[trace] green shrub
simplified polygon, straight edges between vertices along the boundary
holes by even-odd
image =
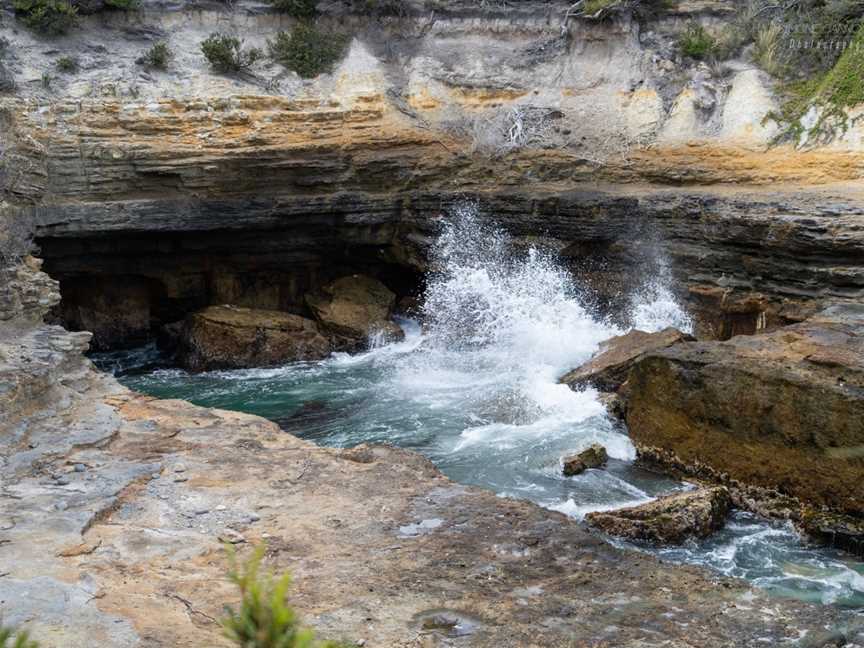
[[[302,19],[314,17],[317,13],[317,0],[269,0],[273,7],[277,10],[285,13],[293,17]]]
[[[583,4],[583,9],[584,15],[589,16],[595,15],[602,10],[608,8],[617,2],[617,0],[586,0]]]
[[[165,42],[158,42],[137,59],[138,64],[165,70],[173,57],[173,53]]]
[[[682,53],[686,56],[699,60],[704,60],[710,57],[714,51],[715,47],[715,39],[700,25],[691,23],[681,35],[678,43]]]
[[[16,16],[30,29],[48,35],[58,35],[66,33],[76,22],[77,10],[69,0],[13,0],[13,6]]]
[[[352,6],[353,11],[369,16],[378,17],[387,15],[404,17],[409,14],[409,8],[406,3],[406,0],[354,0]]]
[[[9,628],[0,627],[0,648],[38,648],[38,644],[30,640],[27,633],[23,631],[17,632]]]
[[[849,126],[848,109],[864,103],[864,22],[858,28],[848,46],[829,72],[801,81],[790,83],[783,89],[786,98],[779,111],[769,113],[765,119],[777,122],[782,130],[776,141],[790,140],[798,142],[805,131],[800,120],[815,106],[820,111],[817,121],[809,130],[810,143],[827,143],[835,137],[838,131],[845,132]]]
[[[125,10],[129,10],[136,9],[139,4],[139,0],[104,0],[105,7],[112,9]]]
[[[277,579],[271,574],[261,574],[260,570],[265,548],[262,544],[258,546],[249,560],[243,565],[238,564],[235,549],[229,545],[227,549],[230,564],[229,579],[238,586],[241,596],[240,607],[236,610],[227,605],[226,616],[222,621],[225,635],[241,648],[339,648],[341,644],[316,641],[311,630],[300,627],[296,614],[286,603],[286,596],[291,577],[285,575]]]
[[[56,66],[59,71],[68,74],[73,74],[79,71],[79,64],[77,58],[66,56],[56,60]]]
[[[263,56],[263,52],[257,48],[244,49],[242,41],[238,38],[218,33],[213,33],[206,39],[200,45],[203,54],[214,69],[221,72],[236,72],[247,70],[258,60]]]
[[[279,31],[274,41],[268,41],[268,49],[272,58],[303,78],[313,78],[325,72],[329,72],[338,61],[342,59],[349,39],[343,35],[322,32],[309,23],[302,23],[295,26],[290,33]]]
[[[783,71],[784,67],[780,57],[780,40],[783,33],[782,26],[773,22],[762,27],[757,31],[754,42],[754,61],[765,71],[774,76],[779,76]]]

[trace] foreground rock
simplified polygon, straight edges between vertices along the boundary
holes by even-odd
[[[398,340],[404,336],[401,328],[390,320],[396,298],[395,294],[378,280],[362,275],[352,275],[337,280],[323,287],[320,292],[307,295],[306,301],[316,318],[335,339],[337,346],[344,348],[357,348],[366,345],[371,337],[380,336],[388,340]]]
[[[230,306],[213,306],[193,314],[186,322],[182,335],[179,359],[183,366],[192,371],[272,366],[300,360],[314,360],[326,357],[330,351],[330,345],[313,321],[299,316],[278,311],[257,310]]]
[[[804,322],[769,334],[737,337],[725,342],[694,342],[647,354],[635,364],[629,380],[629,399],[626,418],[631,437],[642,455],[688,473],[723,482],[750,485],[792,496],[812,506],[864,518],[864,368],[864,305],[833,306]]]
[[[611,535],[658,544],[680,544],[691,537],[704,538],[723,527],[731,504],[729,492],[725,487],[714,487],[669,496],[638,506],[605,512],[591,512],[586,517],[587,522]]]
[[[559,382],[567,384],[573,389],[581,389],[585,387],[592,387],[605,392],[616,392],[627,379],[627,375],[634,363],[645,354],[672,346],[685,341],[694,341],[693,337],[674,328],[669,327],[661,331],[651,333],[638,330],[633,330],[623,335],[614,337],[602,343],[598,351],[589,361],[563,376]]]
[[[575,455],[565,458],[563,462],[563,474],[566,476],[575,476],[580,474],[589,469],[595,468],[599,468],[606,464],[608,457],[605,447],[599,444],[592,444],[590,447]]]
[[[237,592],[225,577],[226,561],[220,537],[233,541],[243,557],[258,543],[267,542],[266,569],[293,574],[291,600],[304,620],[325,636],[386,648],[446,645],[454,627],[468,633],[459,640],[478,648],[569,646],[575,636],[584,644],[637,648],[684,645],[705,648],[791,644],[801,637],[842,636],[849,642],[864,642],[860,621],[843,611],[768,597],[743,583],[694,568],[667,565],[647,555],[619,551],[562,514],[449,481],[418,454],[386,447],[364,447],[345,451],[316,447],[260,418],[131,394],[106,375],[96,374],[79,353],[88,336],[34,323],[30,317],[44,313],[57,297],[50,280],[40,287],[11,302],[28,304],[25,315],[0,324],[0,381],[4,384],[0,433],[3,467],[0,503],[0,608],[4,624],[27,627],[43,648],[228,647],[218,622],[225,604],[237,604]]]

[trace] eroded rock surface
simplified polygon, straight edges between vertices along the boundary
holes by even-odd
[[[563,376],[560,381],[575,389],[590,386],[602,391],[611,392],[617,391],[627,379],[627,375],[635,362],[644,354],[671,346],[684,341],[694,341],[693,337],[669,326],[661,331],[651,333],[638,330],[633,330],[623,335],[614,337],[602,343],[598,351],[589,361]]]
[[[350,349],[364,346],[374,337],[379,336],[383,339],[391,341],[401,339],[404,335],[400,327],[389,319],[397,297],[381,281],[362,275],[352,275],[337,280],[325,286],[320,291],[306,295],[306,301],[318,321],[335,338],[337,346]]]
[[[795,497],[808,504],[860,517],[864,515],[864,374],[864,306],[838,304],[801,323],[764,335],[735,337],[725,342],[688,342],[645,355],[635,365],[630,375],[627,421],[630,434],[640,453],[690,472],[761,487]]]
[[[179,360],[188,370],[195,371],[272,366],[294,361],[322,359],[330,354],[330,343],[320,332],[314,321],[288,313],[227,306],[210,307],[191,315],[184,327],[180,344]]]
[[[704,538],[723,527],[731,504],[729,492],[723,487],[712,487],[684,493],[669,495],[642,505],[609,511],[591,512],[586,517],[587,522],[611,535],[658,544],[680,544],[689,538]]]
[[[590,447],[574,455],[567,457],[563,460],[563,474],[566,476],[576,476],[591,468],[599,468],[606,464],[608,457],[605,447],[599,444],[592,444]]]
[[[457,639],[470,646],[536,648],[571,644],[574,636],[588,644],[637,648],[685,645],[712,648],[777,644],[825,632],[864,642],[864,634],[853,617],[839,610],[770,598],[742,583],[694,568],[672,566],[645,555],[617,550],[564,515],[449,481],[417,453],[377,446],[343,450],[320,448],[283,432],[273,423],[251,416],[135,395],[94,370],[79,352],[88,336],[36,324],[25,331],[5,323],[0,330],[3,379],[12,381],[15,416],[0,418],[0,521],[0,608],[4,623],[28,628],[45,648],[95,648],[228,646],[218,622],[225,603],[236,603],[238,593],[225,577],[226,564],[220,538],[236,541],[242,556],[256,543],[267,541],[266,567],[294,574],[292,601],[304,619],[324,635],[387,648],[438,645]],[[37,372],[23,370],[29,362],[42,368]]]

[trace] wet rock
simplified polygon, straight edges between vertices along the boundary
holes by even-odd
[[[605,392],[616,392],[626,380],[628,373],[635,362],[646,353],[666,348],[685,341],[693,341],[693,337],[674,328],[668,327],[662,331],[650,333],[638,330],[631,331],[624,335],[614,337],[602,343],[597,353],[586,363],[563,376],[559,381],[567,384],[575,390],[590,386]]]
[[[400,327],[389,320],[395,304],[395,294],[378,280],[362,275],[352,275],[337,280],[325,286],[319,292],[306,295],[306,301],[316,319],[333,336],[338,347],[351,349],[365,346],[371,337],[380,336],[388,340],[398,340],[405,336]]]
[[[563,464],[563,474],[566,476],[573,476],[578,475],[591,468],[599,468],[605,465],[608,459],[607,451],[601,444],[592,444],[590,447],[575,455],[565,458]]]
[[[628,382],[629,398],[626,419],[630,434],[641,456],[651,456],[691,474],[724,482],[764,488],[796,498],[814,507],[864,518],[864,357],[864,305],[837,305],[803,322],[768,334],[736,337],[724,342],[691,342],[644,355],[634,366]]]
[[[712,487],[684,493],[670,495],[642,505],[610,511],[588,513],[585,521],[611,535],[658,544],[679,544],[691,537],[704,538],[722,527],[731,504],[729,492],[723,487]]]
[[[330,353],[330,345],[312,320],[279,311],[256,310],[231,306],[213,306],[196,313],[187,320],[184,330],[180,360],[183,366],[192,371],[268,366],[272,366],[299,360],[311,360],[325,358]]]
[[[820,511],[807,510],[800,517],[798,527],[811,539],[819,543],[844,550],[859,556],[864,555],[864,519],[841,515]]]

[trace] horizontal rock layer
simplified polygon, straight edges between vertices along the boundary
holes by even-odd
[[[556,192],[539,185],[529,192],[508,190],[460,193],[424,191],[385,195],[349,193],[303,198],[282,193],[188,203],[154,199],[44,206],[34,210],[48,270],[72,291],[79,280],[86,289],[89,276],[132,276],[155,281],[153,310],[162,322],[174,321],[193,309],[220,303],[284,310],[302,308],[302,294],[326,281],[355,270],[379,276],[400,295],[410,291],[418,281],[397,268],[426,269],[429,248],[443,219],[455,217],[455,207],[465,201],[477,203],[482,219],[501,224],[524,245],[548,246],[560,255],[597,305],[627,312],[636,296],[656,281],[669,284],[694,316],[700,336],[727,338],[734,334],[762,331],[807,318],[827,301],[864,299],[864,199],[854,190],[748,192],[609,188],[602,190],[587,187]]]

